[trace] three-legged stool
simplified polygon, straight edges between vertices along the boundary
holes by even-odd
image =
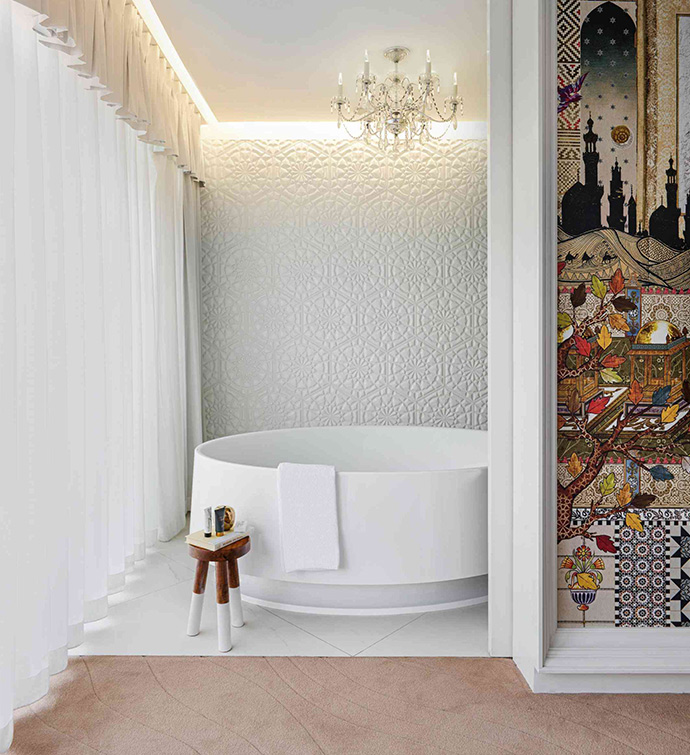
[[[218,639],[218,648],[222,653],[232,649],[231,625],[237,627],[244,626],[237,559],[249,552],[251,547],[249,535],[216,551],[212,551],[190,545],[189,552],[197,561],[187,632],[188,636],[195,636],[199,633],[206,581],[210,561],[215,562]]]

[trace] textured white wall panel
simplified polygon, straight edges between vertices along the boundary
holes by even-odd
[[[396,157],[355,142],[274,140],[250,141],[208,139],[204,141],[207,183],[202,195],[203,270],[202,279],[203,381],[206,434],[208,438],[255,430],[316,425],[415,424],[486,429],[487,416],[486,147],[485,140],[448,140]]]

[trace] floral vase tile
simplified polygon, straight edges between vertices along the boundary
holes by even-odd
[[[559,570],[563,577],[559,582],[559,610],[558,614],[560,621],[574,622],[584,626],[593,623],[610,623],[613,619],[613,576],[609,573],[607,579],[607,562],[586,541],[572,548],[571,552],[560,559]],[[609,561],[609,572],[612,565]]]
[[[578,604],[572,600],[572,592],[567,588],[558,587],[558,625],[563,628],[574,627],[615,627],[614,607],[615,599],[615,593],[613,587],[602,587],[597,592],[596,598],[589,607],[586,613],[579,610]],[[611,584],[613,584],[613,578],[611,574]]]

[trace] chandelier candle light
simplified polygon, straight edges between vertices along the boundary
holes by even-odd
[[[381,83],[377,84],[376,76],[371,74],[368,54],[365,50],[363,73],[356,78],[357,101],[354,107],[344,95],[342,73],[338,76],[338,95],[332,100],[331,111],[337,110],[339,127],[344,126],[349,136],[369,142],[374,138],[382,150],[391,147],[397,152],[402,142],[405,148],[411,148],[416,140],[421,145],[432,139],[441,139],[452,125],[456,130],[458,113],[462,114],[462,99],[458,97],[457,73],[454,74],[453,94],[445,99],[441,108],[436,96],[440,91],[440,79],[432,70],[430,53],[427,49],[425,73],[419,75],[416,87],[407,76],[399,71],[399,64],[409,53],[408,48],[397,46],[384,50],[384,57],[393,62],[394,68]],[[432,133],[433,124],[445,124],[445,128],[439,133]],[[348,124],[357,124],[360,133],[352,133]]]

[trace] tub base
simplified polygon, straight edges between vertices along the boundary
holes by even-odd
[[[488,587],[488,575],[441,582],[401,585],[340,585],[292,582],[242,575],[242,599],[263,607],[300,613],[342,615],[390,615],[439,611],[479,604],[487,601]]]

